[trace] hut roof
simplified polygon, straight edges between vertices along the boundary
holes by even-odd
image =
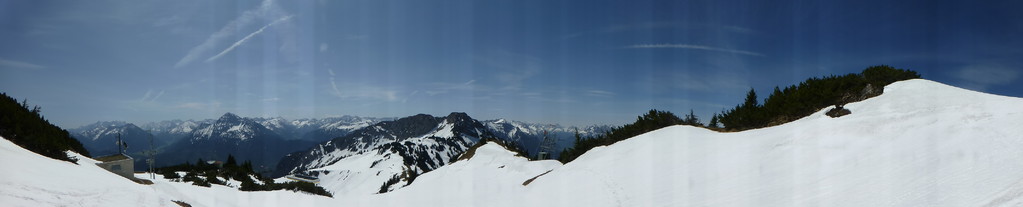
[[[132,158],[126,155],[122,154],[114,154],[116,155],[111,155],[94,158],[95,160],[103,162],[107,162],[121,160],[128,159],[132,159]]]

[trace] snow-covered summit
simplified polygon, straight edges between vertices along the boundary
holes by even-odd
[[[283,173],[308,172],[321,175],[321,186],[336,194],[365,195],[398,188],[408,183],[418,175],[445,165],[469,147],[484,137],[493,137],[483,124],[463,113],[452,113],[444,117],[435,117],[431,115],[421,114],[390,121],[381,122],[355,131],[345,136],[336,138],[305,151],[290,154],[277,165],[277,172]]]
[[[266,127],[251,119],[243,118],[231,113],[226,113],[214,122],[201,125],[193,131],[193,135],[191,137],[192,141],[216,138],[222,138],[244,140],[255,137],[259,133],[265,133],[269,131]]]

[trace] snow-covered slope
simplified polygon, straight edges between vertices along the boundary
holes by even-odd
[[[889,85],[882,96],[844,106],[852,111],[851,115],[835,118],[826,117],[822,111],[805,118],[780,126],[734,133],[719,133],[692,127],[677,126],[655,131],[606,147],[596,148],[563,167],[537,179],[528,189],[529,197],[546,197],[521,205],[628,206],[948,206],[1023,205],[1018,197],[1023,196],[1023,127],[1023,99],[984,94],[952,87],[927,80],[909,80]]]
[[[530,161],[522,157],[516,157],[514,153],[497,144],[491,142],[477,148],[470,159],[457,161],[421,176],[411,185],[369,200],[368,203],[373,203],[377,206],[405,206],[418,203],[428,206],[502,206],[507,204],[496,203],[496,201],[508,201],[534,199],[525,196],[526,188],[522,186],[523,182],[543,173],[561,166],[560,162],[552,160],[536,161]]]
[[[0,172],[0,205],[7,206],[66,206],[70,205],[79,206],[174,206],[170,198],[139,187],[140,185],[102,169],[95,165],[96,161],[75,154],[71,156],[79,159],[78,164],[51,159],[34,153],[20,147],[5,139],[0,139],[0,163],[5,167]]]
[[[197,206],[321,206],[335,201],[326,197],[286,191],[258,192],[241,192],[229,187],[215,185],[211,188],[195,186],[187,183],[167,182],[159,177],[153,185],[141,185],[95,166],[96,161],[76,154],[71,155],[79,159],[77,164],[51,159],[24,149],[0,137],[0,165],[5,166],[0,172],[0,206],[22,207],[57,206],[103,206],[116,207],[155,206],[178,207],[173,201],[182,201]],[[137,177],[148,177],[141,174]]]

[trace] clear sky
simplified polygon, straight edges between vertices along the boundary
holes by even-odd
[[[500,118],[567,125],[624,124],[650,109],[668,110],[682,115],[692,109],[703,118],[741,102],[749,88],[765,92],[778,85],[787,86],[815,76],[855,73],[871,65],[885,64],[918,71],[927,79],[985,92],[1023,97],[1023,39],[1023,1],[689,1],[601,0],[570,1],[536,0],[483,1],[456,0],[220,1],[194,0],[164,1],[96,1],[0,0],[0,91],[42,107],[43,116],[66,129],[101,120],[140,122],[174,119],[207,119],[231,112],[244,116],[321,117],[342,115],[401,117],[421,113],[444,115],[454,111],[465,112],[478,119]]]

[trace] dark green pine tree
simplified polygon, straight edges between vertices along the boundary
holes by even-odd
[[[719,124],[719,120],[718,116],[720,116],[716,113],[714,113],[711,118],[709,123],[707,127],[712,128],[720,128]]]
[[[234,159],[233,155],[229,154],[229,155],[224,165],[226,167],[236,166],[237,164],[235,158]]]
[[[698,118],[694,113],[692,109],[691,108],[690,114],[685,115],[685,117],[682,122],[683,125],[700,126],[702,126]]]
[[[758,106],[759,105],[757,97],[755,90],[752,87],[749,92],[748,91],[747,96],[742,106],[742,107],[747,108],[754,108]]]

